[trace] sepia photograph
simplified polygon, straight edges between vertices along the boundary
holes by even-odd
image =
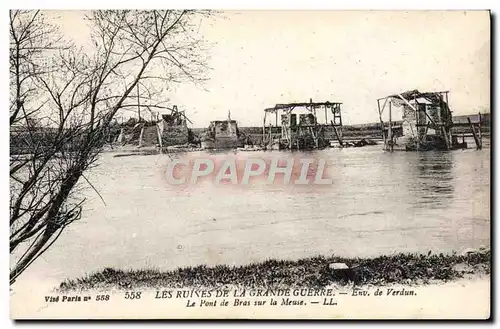
[[[487,10],[270,10],[157,9],[69,10],[9,9],[8,14],[9,44],[9,123],[10,171],[9,298],[11,319],[328,319],[332,320],[439,319],[489,320],[491,316],[491,77],[491,13]]]

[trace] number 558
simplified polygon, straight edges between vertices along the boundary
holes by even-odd
[[[140,299],[141,297],[141,292],[125,292],[125,299]]]

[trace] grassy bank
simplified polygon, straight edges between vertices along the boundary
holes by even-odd
[[[351,282],[361,285],[365,284],[382,285],[397,283],[408,284],[425,284],[438,281],[448,281],[476,274],[489,274],[491,254],[489,250],[480,250],[463,254],[440,255],[430,254],[398,254],[373,258],[357,258],[327,257],[320,256],[293,261],[283,260],[269,260],[259,263],[235,267],[221,265],[213,267],[202,266],[181,268],[166,272],[155,270],[119,270],[110,268],[76,279],[68,279],[60,284],[59,291],[151,288],[168,287],[172,288],[189,287],[217,287],[231,285],[242,287],[267,288],[303,287],[318,288],[334,284],[344,285]],[[331,263],[344,263],[350,268],[347,270],[335,270],[330,268]]]

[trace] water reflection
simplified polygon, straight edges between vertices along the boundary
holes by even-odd
[[[407,185],[410,192],[413,197],[411,201],[415,208],[425,207],[426,208],[443,208],[447,207],[454,197],[454,193],[453,152],[446,152],[433,151],[429,152],[416,152],[413,157],[407,156],[413,161],[408,164],[407,168],[411,170],[407,179]]]

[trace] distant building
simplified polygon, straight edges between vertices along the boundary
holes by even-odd
[[[177,111],[177,106],[174,106],[173,111],[169,114],[162,114],[160,120],[158,124],[159,133],[162,139],[162,147],[177,145],[182,145],[187,144],[191,142],[191,133],[187,125],[187,119],[184,114],[185,113]]]
[[[219,120],[211,121],[208,128],[206,130],[204,135],[201,140],[202,147],[209,149],[214,148],[218,149],[233,148],[241,147],[245,144],[243,138],[241,138],[237,123],[236,121],[231,119],[229,111],[227,120]]]

